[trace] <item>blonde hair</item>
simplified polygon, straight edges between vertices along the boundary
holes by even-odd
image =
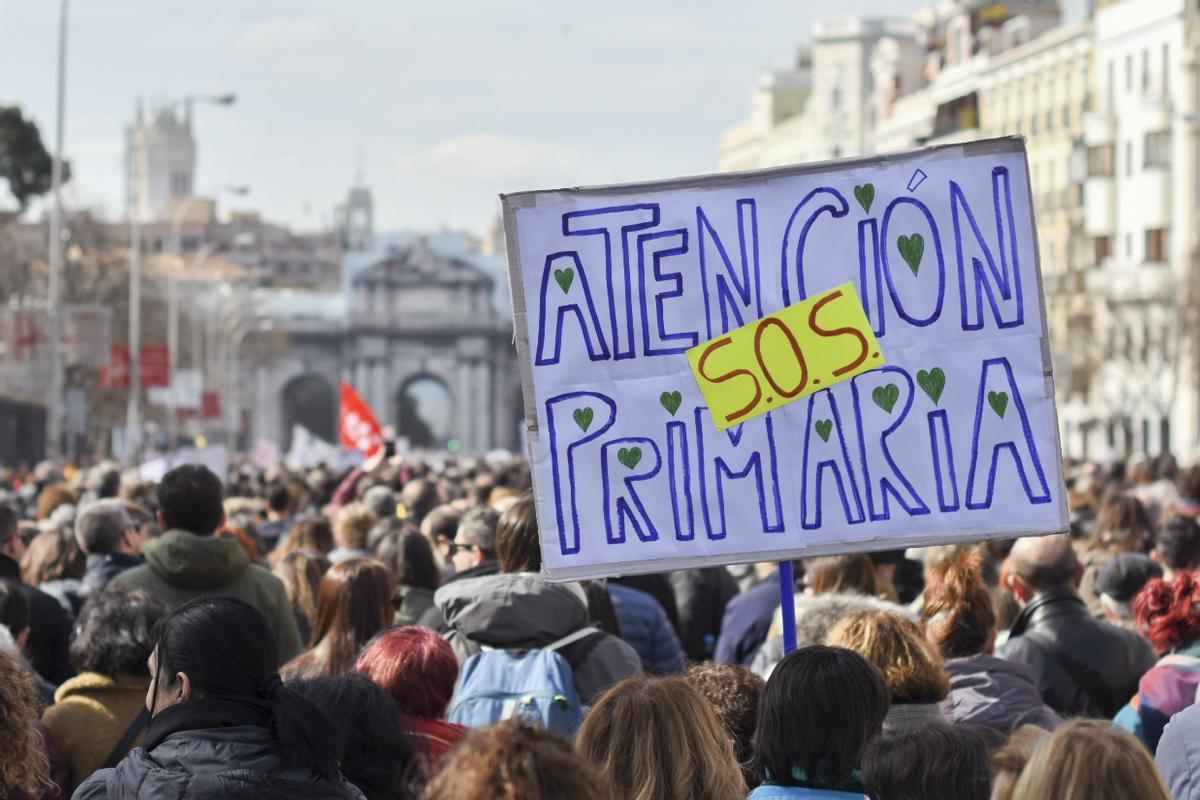
[[[368,543],[370,531],[378,521],[378,517],[371,509],[361,502],[356,501],[343,506],[337,514],[334,526],[334,535],[337,545],[342,548],[353,549],[365,549]]]
[[[38,724],[40,709],[40,700],[34,678],[19,656],[0,649],[0,741],[4,742],[4,754],[0,761],[0,797],[6,797],[20,790],[36,797],[53,785],[49,779],[50,765]]]
[[[1107,721],[1078,719],[1066,723],[1038,745],[1014,787],[1011,800],[1126,800],[1131,797],[1140,800],[1171,800],[1171,794],[1146,747],[1130,734]]]
[[[271,571],[284,583],[285,592],[292,607],[303,614],[310,625],[315,620],[321,580],[331,565],[325,555],[309,548],[290,552],[278,560]]]
[[[943,659],[926,640],[920,628],[916,623],[896,612],[875,610],[864,610],[849,613],[830,632],[826,644],[851,650],[858,653],[876,665],[884,675],[893,703],[934,703],[945,699],[950,690],[950,682],[943,666]]]
[[[1019,727],[1011,733],[1005,745],[995,752],[992,758],[994,776],[992,800],[1012,800],[1012,792],[1018,779],[1028,763],[1038,743],[1050,733],[1037,725],[1027,724]]]
[[[634,676],[612,687],[598,700],[581,727],[576,745],[580,753],[608,779],[618,800],[744,800],[747,791],[740,766],[735,755],[732,741],[706,700],[683,679]]]

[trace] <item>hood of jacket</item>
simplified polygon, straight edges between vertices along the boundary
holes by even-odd
[[[508,573],[455,581],[443,586],[436,592],[434,601],[443,614],[448,626],[459,634],[476,643],[496,647],[515,649],[539,647],[561,638],[590,623],[587,607],[580,594],[571,585],[550,583],[538,573]]]
[[[951,694],[941,703],[942,713],[955,722],[977,724],[1009,732],[1021,724],[1030,723],[1052,729],[1061,722],[1061,718],[1044,703],[1032,669],[1023,663],[1005,660],[985,653],[949,659],[944,664],[952,686]]]
[[[171,585],[190,590],[206,590],[218,588],[229,584],[245,572],[250,563],[248,556],[236,539],[197,535],[181,530],[171,530],[145,544],[143,552],[146,563],[153,572]]]

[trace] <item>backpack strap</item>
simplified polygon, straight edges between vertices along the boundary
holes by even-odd
[[[575,671],[594,649],[608,634],[598,628],[587,626],[549,645],[545,649],[559,652]]]
[[[143,708],[141,712],[129,725],[107,759],[103,768],[111,768],[116,766],[129,751],[136,740],[144,731],[150,719],[148,710]]]
[[[541,647],[530,648],[530,651],[539,649],[559,653],[570,665],[574,669],[586,658],[600,641],[608,634],[597,628],[590,626],[585,626],[559,639]],[[479,643],[475,643],[481,652],[488,652],[507,649]],[[527,651],[509,651],[513,652],[529,652]]]

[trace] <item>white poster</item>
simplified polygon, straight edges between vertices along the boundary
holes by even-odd
[[[62,338],[65,363],[69,365],[77,364],[92,367],[98,367],[106,364],[110,361],[112,338],[112,310],[107,306],[96,304],[69,304],[64,306]]]
[[[516,194],[503,197],[528,435],[545,569],[551,577],[567,579],[1064,531],[1068,526],[1034,222],[1023,139],[1005,138],[902,154],[658,183]]]

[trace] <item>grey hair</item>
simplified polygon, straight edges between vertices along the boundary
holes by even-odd
[[[123,532],[134,525],[125,505],[121,501],[112,499],[101,499],[85,505],[75,519],[75,538],[81,549],[87,554],[105,554],[113,552],[118,545]]]
[[[462,516],[455,536],[456,542],[460,544],[475,545],[490,558],[495,556],[496,544],[496,531],[500,516],[496,510],[486,507],[477,507],[469,510]]]

